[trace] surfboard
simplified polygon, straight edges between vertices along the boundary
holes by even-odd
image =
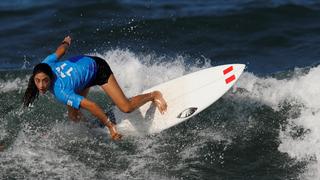
[[[113,112],[115,116],[119,132],[125,135],[128,134],[152,134],[157,133],[183,122],[196,115],[205,109],[216,101],[230,89],[238,79],[244,70],[245,66],[244,64],[229,64],[209,68],[194,72],[155,86],[142,92],[143,93],[148,93],[156,90],[160,91],[167,102],[168,106],[167,110],[165,114],[161,114],[153,103],[149,102],[133,112],[128,114],[122,112],[116,107]]]

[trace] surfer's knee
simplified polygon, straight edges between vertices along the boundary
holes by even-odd
[[[125,113],[131,113],[134,109],[130,104],[130,103],[123,105],[119,107],[120,110]]]

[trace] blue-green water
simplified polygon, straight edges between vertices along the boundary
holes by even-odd
[[[52,0],[40,3],[32,0],[18,1],[6,1],[0,1],[0,98],[0,143],[6,147],[0,154],[0,179],[229,179],[241,180],[272,179],[319,179],[320,175],[320,138],[319,134],[320,102],[319,94],[320,90],[319,44],[320,40],[320,4],[316,1],[297,0],[293,1],[278,0],[268,1],[237,0],[221,1],[67,1]],[[159,134],[138,137],[132,136],[126,137],[120,142],[112,142],[107,135],[100,130],[92,129],[81,123],[72,123],[67,119],[66,108],[60,104],[49,94],[40,97],[32,108],[22,109],[21,101],[32,67],[52,52],[66,35],[71,35],[73,39],[71,47],[65,57],[81,54],[98,54],[108,61],[126,95],[130,97],[149,87],[204,68],[227,63],[244,63],[248,67],[234,88],[206,110],[189,120]],[[88,96],[106,109],[113,103],[96,87]]]

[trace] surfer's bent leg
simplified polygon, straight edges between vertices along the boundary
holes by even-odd
[[[121,111],[127,113],[131,112],[146,103],[150,101],[151,101],[155,102],[160,112],[163,113],[166,111],[167,105],[160,92],[159,91],[155,91],[150,93],[143,94],[135,96],[129,99],[127,98],[126,97],[118,84],[113,74],[109,77],[108,82],[109,83],[106,83],[101,86],[104,91],[109,95],[112,100]]]
[[[138,95],[129,99],[125,96],[122,90],[116,80],[111,69],[106,61],[101,58],[92,56],[90,56],[90,58],[94,59],[97,65],[97,73],[96,78],[92,83],[92,85],[100,85],[104,91],[112,100],[121,111],[127,113],[131,112],[141,106],[147,102],[152,101],[156,104],[160,112],[163,113],[166,111],[167,105],[160,92],[159,91],[155,91],[150,93]]]

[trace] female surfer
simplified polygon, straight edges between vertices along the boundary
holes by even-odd
[[[48,89],[55,96],[58,101],[66,105],[67,105],[68,117],[75,122],[82,120],[83,116],[79,109],[82,108],[88,110],[96,117],[109,129],[112,140],[117,140],[121,139],[122,135],[118,133],[114,123],[110,121],[110,120],[101,108],[97,104],[86,97],[91,86],[99,85],[121,111],[127,113],[131,112],[137,108],[150,101],[152,101],[157,107],[161,114],[165,112],[167,108],[166,102],[159,91],[154,91],[149,93],[138,95],[128,99],[124,94],[117,82],[107,62],[101,58],[93,56],[79,56],[70,58],[62,61],[57,61],[65,54],[71,43],[71,37],[67,35],[54,53],[48,56],[40,63],[34,67],[32,76],[30,77],[28,85],[23,98],[23,103],[26,108],[38,97],[39,93],[44,94]]]

